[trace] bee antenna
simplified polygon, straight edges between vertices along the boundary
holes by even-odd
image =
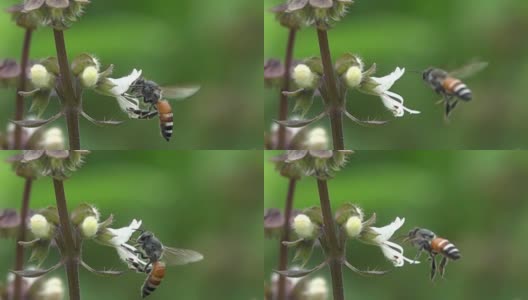
[[[408,234],[404,234],[402,235],[401,235],[395,238],[395,239],[399,241],[406,242],[410,239],[409,238]]]

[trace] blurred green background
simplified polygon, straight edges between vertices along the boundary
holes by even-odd
[[[198,263],[179,267],[169,267],[162,285],[148,299],[255,299],[260,296],[262,275],[262,240],[260,219],[262,215],[262,153],[255,151],[196,151],[192,152],[176,151],[93,151],[86,159],[86,164],[64,184],[70,210],[83,201],[97,206],[104,218],[114,213],[114,228],[128,225],[133,218],[143,219],[143,228],[154,232],[166,245],[197,250],[204,254],[204,260]],[[99,277],[81,269],[81,290],[83,299],[140,299],[140,288],[146,276],[129,271],[117,278]],[[24,181],[13,174],[8,164],[2,163],[0,167],[0,208],[19,208]],[[84,244],[83,258],[92,266],[98,268],[126,269],[113,249],[89,241]],[[31,208],[35,209],[55,204],[51,179],[43,178],[35,182],[31,200]],[[14,260],[14,243],[10,240],[0,240],[0,281],[5,281],[6,269],[11,268]],[[58,259],[55,250],[44,266],[51,266]],[[14,152],[3,151],[0,155],[2,161]],[[64,278],[64,272],[60,269],[52,274]]]
[[[357,1],[350,9],[349,14],[328,33],[330,46],[334,59],[347,52],[358,53],[369,67],[373,62],[378,64],[377,76],[383,76],[391,72],[398,66],[408,68],[405,76],[395,84],[391,90],[405,97],[405,106],[421,111],[420,115],[408,115],[391,121],[388,125],[375,128],[364,128],[346,119],[344,131],[346,147],[357,149],[523,149],[528,146],[528,141],[522,138],[528,113],[526,86],[528,79],[528,40],[523,36],[528,30],[528,2],[516,0],[423,1],[419,0],[385,1]],[[451,70],[467,63],[475,58],[490,62],[486,70],[466,80],[474,95],[474,100],[469,103],[461,103],[451,116],[451,125],[444,124],[442,107],[433,104],[440,98],[423,82],[419,73],[430,65]],[[264,0],[264,58],[283,58],[287,39],[287,29],[280,26],[268,9],[282,1],[274,0]],[[360,118],[393,119],[392,114],[385,109],[379,98],[354,91],[348,95],[348,110]],[[320,54],[314,28],[306,28],[299,32],[295,48],[295,57],[300,59]],[[277,90],[266,90],[265,95],[265,127],[269,128],[272,119],[277,118],[278,94]],[[308,115],[315,116],[322,110],[319,100]],[[324,120],[316,125],[329,127],[329,120]]]
[[[528,153],[507,151],[360,151],[351,157],[347,166],[328,182],[330,197],[334,211],[343,202],[353,202],[362,207],[368,217],[375,211],[378,217],[377,226],[383,226],[394,220],[397,216],[406,218],[406,223],[394,236],[405,234],[415,226],[428,228],[449,239],[461,250],[462,259],[448,264],[445,279],[431,283],[429,279],[429,265],[424,256],[420,265],[406,265],[396,269],[387,261],[378,247],[366,245],[356,241],[349,241],[347,256],[350,262],[359,268],[393,269],[391,273],[379,278],[366,278],[346,270],[344,276],[346,299],[483,299],[498,300],[527,299],[528,257],[525,252],[528,247],[528,209],[526,179],[528,175]],[[273,153],[267,153],[264,162],[265,208],[278,207],[283,208],[288,183],[286,178],[280,176],[269,161]],[[314,178],[306,178],[299,181],[295,196],[294,207],[299,209],[319,204],[316,182]],[[265,279],[269,278],[272,269],[277,267],[277,240],[265,240]],[[314,266],[323,259],[317,248],[309,266]],[[407,245],[404,250],[407,257],[414,258],[416,250]],[[315,274],[329,279],[330,272],[326,269]]]
[[[95,54],[104,66],[115,64],[114,78],[128,75],[134,67],[142,69],[145,76],[163,85],[194,83],[200,84],[202,88],[193,98],[183,102],[173,102],[175,121],[173,138],[169,144],[160,137],[158,121],[127,120],[123,125],[111,128],[100,128],[84,120],[80,121],[82,149],[249,149],[262,148],[262,103],[259,99],[262,86],[261,78],[262,34],[262,21],[260,4],[242,0],[233,0],[209,2],[188,0],[170,1],[157,0],[147,1],[116,0],[112,1],[93,1],[88,7],[84,16],[65,33],[67,48],[70,59],[83,52]],[[10,57],[19,60],[24,31],[13,24],[8,13],[0,13],[0,59]],[[85,96],[85,110],[94,117],[124,120],[128,117],[121,112],[113,99],[89,92]],[[35,33],[31,53],[31,58],[40,58],[55,55],[55,48],[50,28],[41,28]],[[14,90],[0,90],[0,130],[4,132],[5,125],[14,113]],[[21,1],[8,0],[0,4],[1,10]],[[59,109],[54,104],[48,108],[47,115],[52,116]],[[65,127],[64,121],[60,121],[60,125]]]

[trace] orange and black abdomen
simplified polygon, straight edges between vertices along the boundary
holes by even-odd
[[[472,94],[469,88],[461,81],[455,78],[451,77],[446,77],[442,83],[442,86],[447,93],[454,95],[463,100],[469,101],[472,97]]]
[[[152,270],[146,280],[142,287],[142,298],[144,298],[148,296],[153,292],[155,291],[157,287],[161,284],[161,282],[165,275],[165,264],[159,261],[156,262],[152,264]]]
[[[434,238],[431,242],[431,248],[433,252],[439,253],[451,259],[456,260],[460,258],[461,257],[459,249],[457,248],[451,243],[447,240],[442,238],[436,237],[438,238]]]
[[[169,141],[172,135],[173,131],[173,117],[172,108],[167,100],[160,100],[155,104],[159,114],[160,119],[160,123],[161,135],[168,141]]]

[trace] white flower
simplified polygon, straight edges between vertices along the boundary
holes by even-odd
[[[80,77],[82,85],[87,88],[90,88],[95,87],[99,79],[99,75],[98,70],[96,66],[87,66],[83,71]]]
[[[113,78],[108,78],[108,80],[114,85],[109,91],[112,95],[116,96],[125,94],[130,88],[131,84],[135,82],[141,75],[142,71],[134,69],[130,75],[123,77],[115,79]]]
[[[358,236],[361,232],[363,228],[362,219],[358,216],[353,216],[349,218],[345,224],[345,228],[347,233],[349,237],[354,238]]]
[[[308,216],[307,216],[303,214],[298,214],[294,219],[293,224],[293,228],[299,237],[304,238],[309,238],[313,237],[315,228],[315,226]]]
[[[314,88],[315,86],[316,76],[307,65],[303,64],[300,64],[295,67],[293,71],[292,78],[295,82],[300,88]]]
[[[395,93],[388,91],[396,81],[404,75],[405,69],[397,67],[395,71],[388,75],[380,78],[376,77],[370,77],[377,85],[372,92],[381,97],[382,101],[386,108],[392,112],[395,117],[402,117],[405,111],[411,114],[419,114],[420,112],[406,108],[403,104],[404,100],[403,97]]]
[[[89,216],[85,218],[81,224],[81,231],[84,237],[89,238],[91,238],[95,236],[99,228],[99,226],[97,218],[93,216]]]
[[[407,258],[403,256],[403,248],[399,245],[395,243],[389,241],[395,231],[399,229],[405,222],[405,218],[401,218],[397,217],[394,222],[390,223],[390,224],[380,228],[374,227],[369,227],[376,235],[370,242],[376,245],[380,246],[381,249],[386,258],[393,262],[394,266],[399,267],[403,266],[405,261],[411,264],[416,264],[420,261],[415,261]]]
[[[112,78],[107,78],[108,80],[113,86],[107,93],[116,98],[121,109],[131,117],[136,118],[138,117],[130,111],[139,109],[139,99],[128,94],[127,93],[131,86],[141,75],[143,71],[134,69],[130,75],[116,79]]]
[[[39,293],[40,298],[38,299],[47,300],[62,300],[64,297],[64,287],[62,282],[59,278],[55,277],[49,279],[44,283],[42,288],[40,292]]]
[[[363,79],[362,68],[359,67],[361,66],[352,65],[354,66],[349,67],[344,76],[348,87],[353,88],[358,87]]]
[[[36,64],[31,67],[30,71],[30,75],[31,81],[35,87],[40,88],[50,88],[52,84],[52,76],[44,66],[40,64]]]
[[[121,245],[126,243],[130,238],[134,232],[138,230],[141,226],[141,220],[137,221],[139,220],[134,219],[130,224],[129,226],[120,228],[118,229],[107,228],[107,229],[113,236],[108,242],[115,247],[119,247]]]
[[[306,290],[304,293],[305,297],[306,296],[305,300],[324,300],[328,299],[328,289],[326,281],[322,278],[321,277],[317,277],[313,279],[307,284]]]
[[[329,147],[329,140],[326,131],[322,128],[314,128],[309,132],[308,137],[306,143],[306,149],[311,150],[327,150]]]
[[[30,218],[30,227],[31,231],[36,237],[41,238],[49,238],[51,234],[51,225],[43,215],[39,214],[36,214]]]
[[[135,269],[135,264],[138,265],[147,265],[144,261],[140,259],[136,253],[138,249],[132,246],[125,243],[116,248],[117,252],[121,260],[125,262],[131,269]]]
[[[50,150],[64,150],[65,148],[65,142],[62,130],[59,128],[54,127],[47,130],[46,131],[41,142],[41,146],[43,149]]]

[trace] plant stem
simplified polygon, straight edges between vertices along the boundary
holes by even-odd
[[[66,49],[63,31],[54,29],[54,35],[56,48],[60,71],[60,86],[64,99],[62,99],[64,111],[66,117],[69,139],[69,150],[80,150],[79,116],[80,110],[80,98],[75,91],[70,70]]]
[[[21,64],[20,62],[21,71],[19,77],[19,81],[16,96],[16,103],[15,116],[14,120],[23,120],[24,116],[24,97],[18,93],[25,90],[26,92],[27,69],[29,58],[30,45],[31,43],[32,29],[26,29],[23,44],[22,51]],[[22,129],[20,125],[16,125],[15,129],[14,148],[18,150],[22,149]]]
[[[69,300],[80,300],[79,266],[80,259],[79,254],[79,245],[76,244],[74,234],[68,212],[66,199],[64,191],[63,181],[55,179],[53,180],[57,207],[59,215],[60,227],[61,232],[64,242],[64,248],[63,258],[65,262],[69,288]]]
[[[284,218],[283,233],[280,241],[279,256],[279,265],[278,270],[287,270],[288,253],[288,247],[281,242],[290,240],[290,221],[292,212],[294,193],[296,185],[296,179],[290,179],[287,194],[285,207]],[[286,277],[282,275],[279,275],[278,290],[278,300],[286,300]]]
[[[290,71],[293,59],[293,53],[296,33],[296,29],[290,29],[288,37],[286,52],[284,67],[283,85],[280,92],[279,113],[278,120],[287,120],[288,108],[288,97],[282,93],[285,91],[289,91],[290,87],[290,83],[291,77]],[[286,127],[282,125],[279,125],[278,138],[278,149],[282,150],[286,148]]]
[[[320,201],[323,217],[323,223],[324,221],[323,229],[328,242],[329,250],[327,254],[328,256],[328,260],[331,272],[333,291],[334,300],[344,300],[344,296],[342,272],[342,249],[339,244],[331,207],[328,190],[327,181],[318,179],[317,181]]]
[[[338,88],[338,83],[336,79],[336,74],[332,62],[331,54],[328,41],[327,30],[317,29],[320,52],[323,66],[324,80],[325,88],[329,99],[325,99],[325,104],[327,108],[331,122],[333,141],[333,146],[334,150],[344,150],[344,142],[342,126],[342,111],[344,103],[343,98],[342,100]]]
[[[33,180],[30,178],[26,178],[25,182],[20,215],[20,225],[17,239],[16,244],[16,254],[15,265],[14,270],[23,270],[24,258],[24,247],[17,242],[26,240],[27,220],[32,184]],[[22,277],[17,275],[16,275],[14,283],[14,300],[22,300]]]

